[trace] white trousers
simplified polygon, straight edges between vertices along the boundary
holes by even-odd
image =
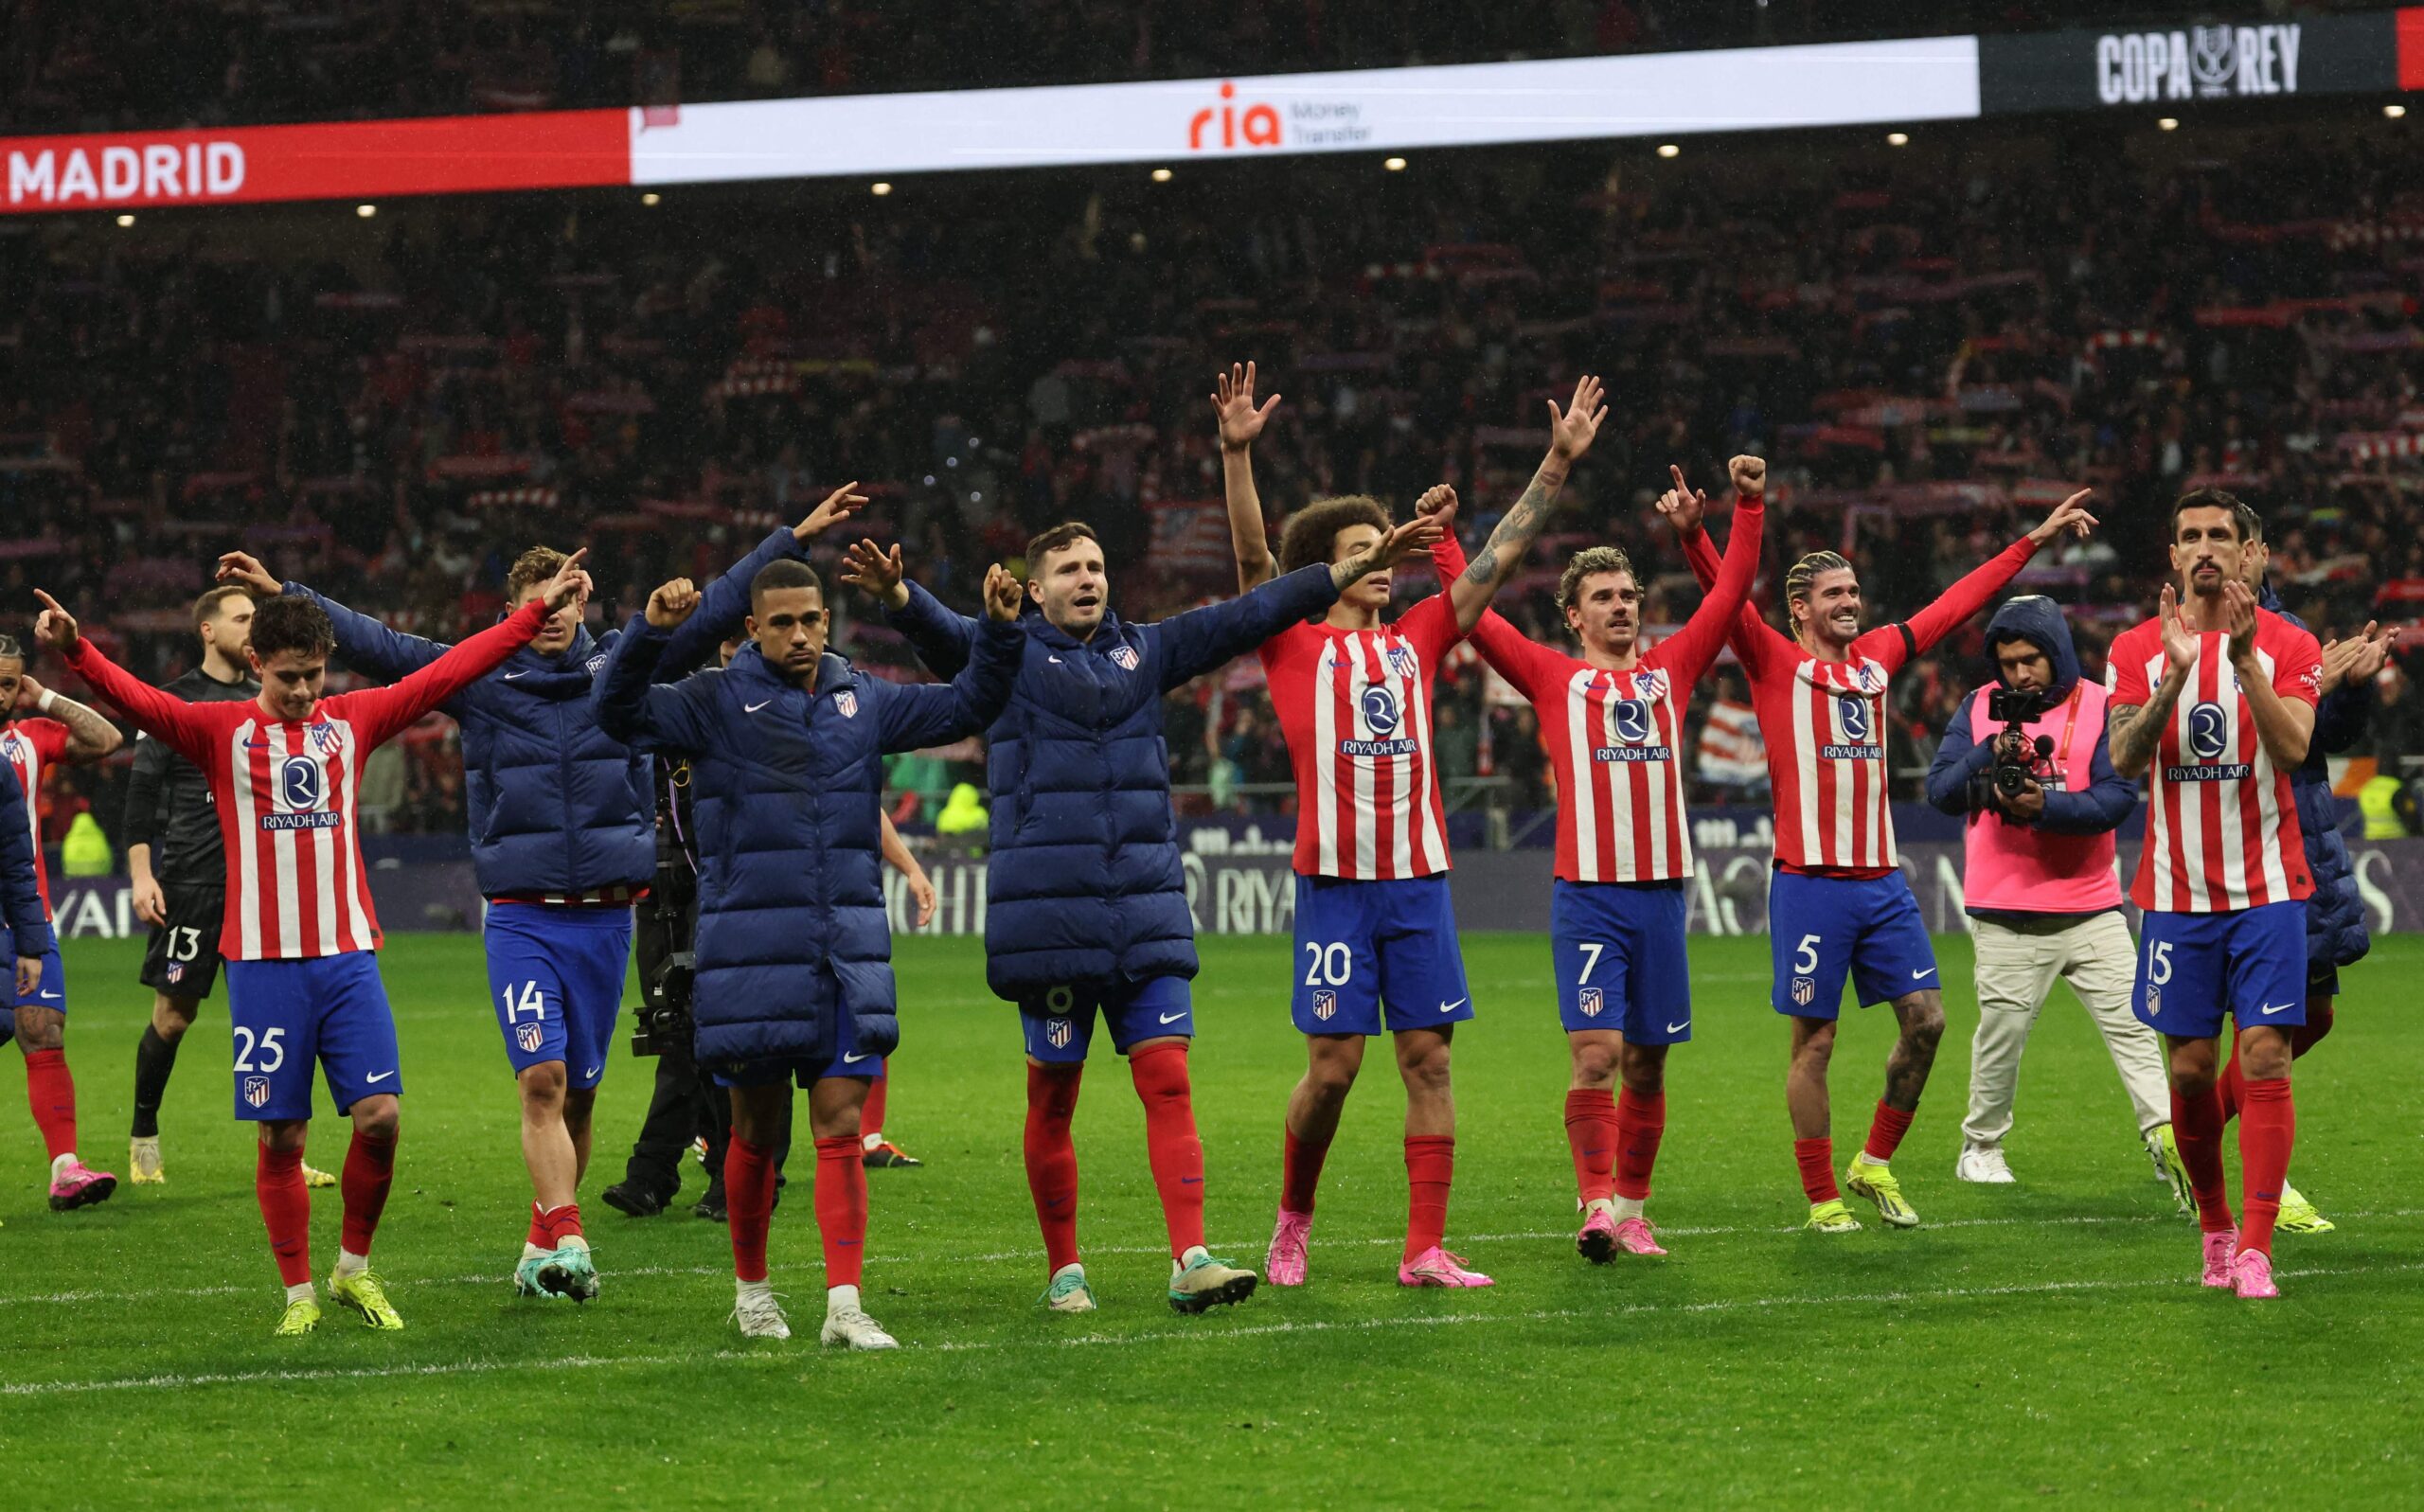
[[[2168,1084],[2159,1035],[2137,1020],[2131,1009],[2135,947],[2119,911],[2109,911],[2056,931],[2032,934],[1985,919],[1972,919],[1980,1023],[1972,1042],[1970,1092],[1963,1136],[1968,1147],[1998,1147],[2012,1126],[2019,1068],[2026,1040],[2058,979],[2066,980],[2097,1025],[2135,1112],[2141,1135],[2170,1120]]]

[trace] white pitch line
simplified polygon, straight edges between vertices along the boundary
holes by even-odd
[[[1077,1348],[1417,1327],[1474,1326],[1659,1313],[1700,1313],[1809,1306],[1894,1305],[2163,1288],[2186,1291],[2197,1284],[2185,1275],[2174,1278],[2093,1278],[1934,1290],[1772,1296],[1675,1304],[1631,1303],[1601,1307],[1388,1317],[1351,1321],[1285,1322],[1237,1327],[1165,1328],[1131,1335],[1090,1334],[1055,1340],[1005,1340],[906,1346],[909,1353],[954,1353],[1037,1347]],[[410,1378],[690,1364],[713,1361],[797,1362],[805,1352],[728,1348],[704,1352],[620,1356],[579,1355],[540,1360],[448,1361],[353,1369],[336,1367],[180,1374],[0,1384],[0,1399],[134,1390],[177,1390],[206,1386]],[[2280,1280],[2424,1272],[2421,1261],[2375,1266],[2319,1267],[2277,1272]]]

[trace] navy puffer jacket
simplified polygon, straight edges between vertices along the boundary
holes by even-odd
[[[2307,906],[2309,967],[2352,965],[2370,951],[2370,934],[2351,859],[2341,831],[2339,801],[2332,792],[2326,756],[2345,750],[2362,737],[2370,708],[2370,689],[2344,685],[2321,699],[2307,759],[2291,775],[2292,792],[2314,886]],[[2259,603],[2303,630],[2306,624],[2282,609],[2278,596],[2268,582],[2259,589]]]
[[[439,707],[460,724],[469,830],[478,885],[486,898],[567,895],[650,882],[654,871],[653,802],[649,758],[599,730],[590,703],[594,684],[619,634],[595,639],[583,629],[565,651],[549,657],[526,647]],[[722,639],[738,631],[748,608],[748,581],[770,560],[806,556],[789,528],[776,531],[705,590],[701,605],[667,643],[666,675],[678,675],[704,662]],[[399,632],[294,581],[283,591],[319,602],[334,624],[338,652],[349,667],[367,675],[394,682],[430,664],[449,650],[447,644]]]
[[[988,623],[965,669],[951,685],[898,685],[861,671],[837,653],[823,656],[811,693],[783,679],[750,644],[724,669],[702,671],[671,685],[649,682],[668,637],[636,616],[611,655],[596,697],[597,723],[634,746],[690,753],[699,872],[694,1017],[698,1060],[720,1068],[761,1059],[828,1061],[844,1049],[859,1057],[889,1054],[900,1040],[889,935],[880,875],[880,804],[883,754],[948,743],[977,732],[1000,713],[1024,638],[1011,625]],[[841,1013],[851,1015],[847,1045],[841,1038]]]
[[[1239,597],[1139,626],[1108,614],[1089,640],[1077,641],[1031,610],[1020,619],[1026,640],[1010,703],[989,732],[990,844],[986,934],[989,982],[997,995],[1013,1002],[1061,985],[1105,989],[1164,976],[1192,978],[1199,966],[1169,793],[1169,757],[1163,733],[1163,694],[1261,644],[1282,629],[1322,614],[1338,597],[1331,569],[1317,564],[1274,579]],[[910,605],[887,616],[938,675],[952,675],[966,659],[975,626],[912,583]]]

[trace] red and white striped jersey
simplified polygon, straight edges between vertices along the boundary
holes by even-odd
[[[1552,762],[1559,794],[1556,876],[1571,882],[1644,882],[1685,879],[1694,873],[1684,789],[1684,715],[1689,694],[1720,650],[1756,575],[1762,541],[1764,508],[1744,500],[1718,582],[1682,630],[1644,654],[1631,670],[1609,670],[1533,642],[1493,611],[1486,613],[1472,638],[1488,663],[1532,703]],[[1453,579],[1466,565],[1461,546],[1451,537],[1433,550],[1443,579]]]
[[[2130,897],[2143,910],[2197,914],[2238,910],[2306,898],[2313,891],[2289,772],[2276,766],[2265,750],[2228,650],[2227,632],[2200,633],[2197,665],[2160,737],[2148,772],[2148,823]],[[2314,636],[2269,611],[2257,610],[2255,657],[2280,697],[2313,706],[2320,699],[2321,651]],[[2116,636],[2109,654],[2108,677],[2112,706],[2144,706],[2166,672],[2160,620],[2148,620]]]
[[[355,806],[363,762],[370,751],[501,663],[535,635],[545,611],[535,597],[526,607],[392,686],[329,695],[318,702],[309,721],[290,722],[266,712],[260,702],[187,703],[152,687],[113,664],[86,640],[80,640],[66,659],[101,696],[124,711],[134,723],[195,763],[210,783],[227,863],[226,902],[219,951],[228,960],[300,959],[378,949],[381,938],[360,848]]]
[[[1295,625],[1266,641],[1258,652],[1292,759],[1299,797],[1293,867],[1298,874],[1361,880],[1413,878],[1443,873],[1452,865],[1432,751],[1430,689],[1441,659],[1462,637],[1450,598],[1444,592],[1416,605],[1393,624],[1367,631],[1346,631],[1316,621]]]
[[[2037,543],[2023,537],[1904,622],[1871,629],[1851,642],[1845,661],[1827,661],[1777,631],[1746,605],[1731,640],[1750,680],[1771,781],[1776,863],[1789,871],[1856,877],[1882,876],[1898,865],[1888,792],[1885,730],[1890,675],[1978,613],[2034,555]],[[1720,563],[1704,532],[1695,532],[1684,542],[1687,558],[1704,587],[1715,581]]]
[[[41,779],[47,767],[63,760],[71,735],[64,724],[45,717],[14,720],[0,728],[0,754],[13,765],[25,798],[26,812],[19,818],[31,835],[36,882],[46,918],[50,916],[51,905],[47,888],[46,863],[39,823]]]

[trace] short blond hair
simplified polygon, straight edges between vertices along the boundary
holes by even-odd
[[[540,544],[526,550],[511,563],[506,581],[508,602],[518,601],[525,592],[551,580],[569,560],[565,553]]]

